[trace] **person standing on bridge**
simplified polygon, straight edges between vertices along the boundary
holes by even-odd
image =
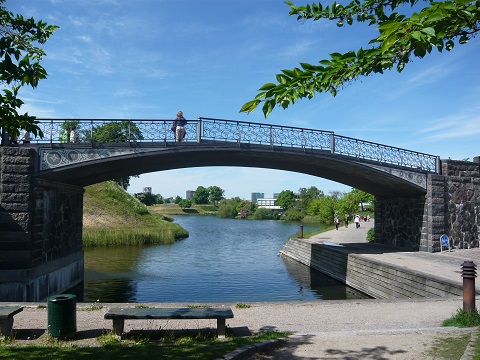
[[[183,141],[184,138],[186,133],[185,128],[185,127],[187,123],[186,119],[183,116],[183,112],[179,111],[176,118],[174,122],[175,130],[175,138],[177,142]]]
[[[23,135],[20,140],[21,141],[25,144],[29,144],[31,140],[31,137],[30,132],[29,132],[25,130],[25,133],[24,131]]]
[[[77,141],[77,135],[76,131],[77,131],[75,126],[73,127],[72,128],[70,132],[70,143],[76,143]]]

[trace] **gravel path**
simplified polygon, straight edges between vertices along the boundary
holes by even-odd
[[[334,301],[251,303],[249,308],[236,308],[233,303],[217,304],[205,304],[212,306],[230,306],[234,313],[234,319],[227,319],[227,328],[236,335],[247,335],[269,330],[284,331],[291,331],[293,335],[286,341],[285,345],[265,354],[259,353],[249,359],[424,359],[429,359],[427,352],[435,340],[473,332],[472,329],[441,328],[441,322],[455,313],[463,305],[461,297],[448,299],[392,300],[356,300]],[[98,346],[97,337],[111,329],[111,321],[104,320],[103,316],[109,307],[126,306],[135,306],[135,304],[94,304],[78,303],[77,308],[77,333],[73,342],[80,346]],[[42,307],[46,304],[19,303],[26,308],[15,317],[14,328],[16,344],[48,344],[47,327],[47,310]],[[171,320],[167,321],[151,320],[127,321],[125,323],[125,331],[138,330],[160,330],[216,328],[216,320]],[[144,305],[159,307],[168,307],[187,306],[193,304],[162,304],[157,303]]]

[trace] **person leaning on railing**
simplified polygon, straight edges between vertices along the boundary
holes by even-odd
[[[179,111],[175,120],[172,127],[172,131],[174,131],[175,135],[175,140],[178,142],[183,141],[184,138],[186,133],[185,128],[185,127],[187,123],[186,119],[183,116],[183,112]]]

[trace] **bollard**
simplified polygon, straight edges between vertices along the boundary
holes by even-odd
[[[303,239],[303,225],[300,225],[300,233],[299,238],[302,239]]]
[[[463,311],[471,311],[475,309],[475,285],[476,269],[476,265],[471,261],[465,261],[462,265],[463,290]]]

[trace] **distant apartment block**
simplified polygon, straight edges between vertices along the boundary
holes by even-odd
[[[193,198],[195,191],[191,190],[187,190],[186,193],[186,199],[189,200],[189,199]]]
[[[253,203],[257,203],[257,199],[262,198],[264,198],[264,193],[254,192],[256,193],[251,193],[251,202]]]
[[[277,199],[275,198],[258,198],[257,201],[258,208],[262,208],[274,210],[282,210],[282,208],[276,204]]]
[[[143,193],[150,194],[152,193],[152,188],[150,187],[144,187],[143,189]]]

